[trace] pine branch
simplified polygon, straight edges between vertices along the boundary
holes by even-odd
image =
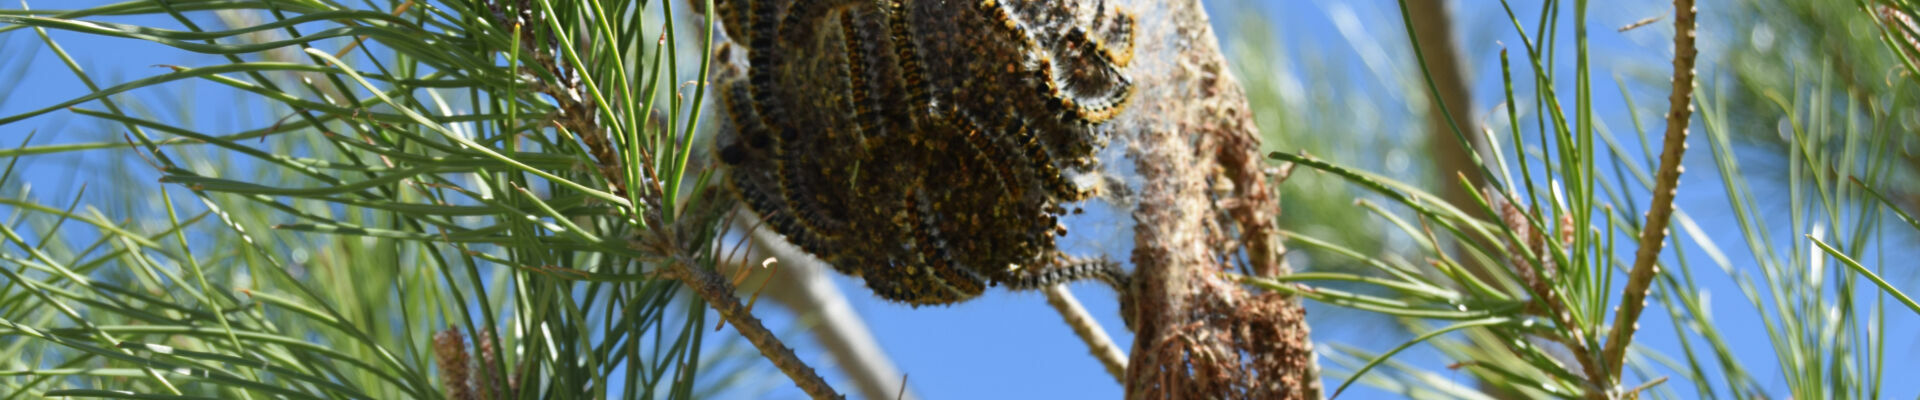
[[[1127,365],[1127,356],[1116,344],[1077,300],[1065,285],[1054,285],[1044,289],[1048,302],[1089,348],[1090,353],[1096,357],[1116,380],[1124,384]]]
[[[816,399],[836,399],[845,397],[837,392],[809,366],[802,361],[738,301],[734,294],[733,287],[722,277],[710,270],[694,267],[692,262],[683,258],[673,264],[661,275],[682,282],[704,300],[744,337],[761,351],[762,355],[774,364],[810,396]]]
[[[1265,183],[1266,171],[1259,163],[1259,136],[1239,82],[1231,75],[1203,9],[1195,0],[1135,0],[1126,5],[1143,10],[1165,10],[1139,22],[1133,70],[1169,72],[1138,77],[1135,105],[1117,124],[1118,135],[1130,140],[1128,156],[1145,182],[1138,191],[1140,202],[1134,213],[1136,246],[1131,258],[1136,266],[1131,286],[1123,296],[1123,312],[1136,334],[1127,366],[1126,385],[1129,398],[1213,398],[1232,397],[1310,399],[1322,397],[1307,326],[1297,297],[1279,293],[1255,294],[1219,276],[1244,248],[1249,269],[1263,275],[1287,275],[1277,231],[1271,225],[1278,203]],[[1224,209],[1229,219],[1216,218],[1216,210]],[[1212,179],[1218,172],[1227,175],[1225,180]],[[1222,224],[1236,224],[1238,229],[1225,229]]]
[[[1693,110],[1691,100],[1695,75],[1695,62],[1698,51],[1695,45],[1697,11],[1692,0],[1675,0],[1675,56],[1667,124],[1654,195],[1640,238],[1634,265],[1629,274],[1629,279],[1602,356],[1608,370],[1608,377],[1590,377],[1598,382],[1621,374],[1627,346],[1637,328],[1637,321],[1645,306],[1651,283],[1658,270],[1656,263],[1662,250],[1672,214],[1677,185],[1683,169],[1681,163],[1686,147],[1687,130]]]

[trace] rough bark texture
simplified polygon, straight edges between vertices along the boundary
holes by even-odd
[[[1125,313],[1136,333],[1127,380],[1128,398],[1320,398],[1320,388],[1303,313],[1297,299],[1276,294],[1254,294],[1218,275],[1243,262],[1259,275],[1288,274],[1272,223],[1278,210],[1258,154],[1258,131],[1249,118],[1244,93],[1230,74],[1206,15],[1197,0],[1129,0],[1138,13],[1162,18],[1143,18],[1131,75],[1142,89],[1120,128],[1142,185],[1135,213],[1135,278]]]

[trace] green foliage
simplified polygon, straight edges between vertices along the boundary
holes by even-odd
[[[711,193],[709,169],[695,151],[704,92],[705,63],[713,28],[680,31],[674,1],[527,1],[496,8],[479,1],[390,1],[358,7],[313,0],[191,0],[121,3],[80,10],[0,10],[0,32],[33,33],[91,93],[0,119],[1,127],[46,115],[71,115],[126,135],[35,146],[31,134],[1,152],[0,205],[13,213],[0,231],[0,349],[0,399],[57,396],[121,398],[387,398],[490,397],[709,397],[740,383],[751,368],[700,352],[710,326],[705,305],[655,275],[665,265],[711,266],[727,200]],[[1299,110],[1348,109],[1337,97],[1313,97],[1300,107],[1259,107],[1274,149],[1330,149],[1315,156],[1278,151],[1272,157],[1301,171],[1281,186],[1288,205],[1317,211],[1284,215],[1290,247],[1313,254],[1311,272],[1243,283],[1394,318],[1415,333],[1412,341],[1378,354],[1335,343],[1324,359],[1347,379],[1418,397],[1578,397],[1594,395],[1678,397],[1881,397],[1888,338],[1879,331],[1888,319],[1920,308],[1883,276],[1890,241],[1910,240],[1920,227],[1909,212],[1914,169],[1910,109],[1920,80],[1912,3],[1735,2],[1728,13],[1760,16],[1776,41],[1763,46],[1740,34],[1727,61],[1736,79],[1701,86],[1697,121],[1739,236],[1714,236],[1681,207],[1651,295],[1653,314],[1680,348],[1676,355],[1634,345],[1621,375],[1601,386],[1572,359],[1601,357],[1640,227],[1644,195],[1655,186],[1656,159],[1630,151],[1594,117],[1585,1],[1547,3],[1536,17],[1503,12],[1522,38],[1514,58],[1501,57],[1505,129],[1486,132],[1494,155],[1478,173],[1492,183],[1474,205],[1452,205],[1363,156],[1391,141],[1336,143],[1344,121]],[[103,184],[124,204],[94,204],[83,195],[42,200],[26,190],[14,168],[34,156],[140,156],[162,177],[159,185],[123,177]],[[226,60],[101,86],[48,34],[49,30],[138,40]],[[242,92],[237,113],[281,116],[224,135],[176,122],[127,96],[190,80]],[[1714,318],[1702,281],[1724,273],[1762,322],[1782,377],[1759,376]],[[1459,388],[1451,374],[1398,362],[1390,357],[1418,345],[1437,350],[1484,384],[1484,392]],[[1294,102],[1263,59],[1238,58],[1254,104]],[[1555,41],[1575,37],[1573,76],[1556,75]],[[100,21],[130,15],[166,16],[178,27],[138,26]],[[1772,188],[1746,169],[1757,160],[1785,165]],[[731,378],[695,378],[718,364],[738,369]],[[1762,382],[1784,381],[1790,394],[1763,393]],[[1721,249],[1745,247],[1753,263],[1738,262]],[[1254,39],[1237,48],[1256,53],[1273,45]],[[229,21],[224,28],[201,27],[207,14]],[[1483,277],[1463,265],[1497,266]],[[1686,193],[1716,190],[1692,181]]]
[[[1588,63],[1586,1],[1547,4],[1529,26],[1507,7],[1512,26],[1525,40],[1518,64],[1532,75],[1513,76],[1514,63],[1501,54],[1509,132],[1489,132],[1487,139],[1498,156],[1486,163],[1491,183],[1472,211],[1458,209],[1414,186],[1305,155],[1274,153],[1274,159],[1342,177],[1386,202],[1411,208],[1409,215],[1378,211],[1377,217],[1424,244],[1420,250],[1430,266],[1417,266],[1390,255],[1348,249],[1340,239],[1293,234],[1290,244],[1353,258],[1373,271],[1302,274],[1273,280],[1242,278],[1245,282],[1335,305],[1394,315],[1417,333],[1413,340],[1381,354],[1336,345],[1328,368],[1349,370],[1348,382],[1362,382],[1415,397],[1481,397],[1487,394],[1462,391],[1447,374],[1393,362],[1390,357],[1415,345],[1426,344],[1457,363],[1451,367],[1480,379],[1487,393],[1528,398],[1615,396],[1771,398],[1744,363],[1761,362],[1735,348],[1714,320],[1697,274],[1718,270],[1734,282],[1762,320],[1791,398],[1878,398],[1886,365],[1886,309],[1920,311],[1888,282],[1873,261],[1890,254],[1885,241],[1915,232],[1911,219],[1881,192],[1905,179],[1899,149],[1912,143],[1901,112],[1914,100],[1908,80],[1837,97],[1841,85],[1829,79],[1800,80],[1773,94],[1765,110],[1726,106],[1725,86],[1708,86],[1696,96],[1701,130],[1721,177],[1721,191],[1738,224],[1738,237],[1711,236],[1681,207],[1676,214],[1671,257],[1661,258],[1650,302],[1673,330],[1640,335],[1670,335],[1681,347],[1677,357],[1637,345],[1624,361],[1628,377],[1610,377],[1597,386],[1582,357],[1608,363],[1599,350],[1611,341],[1608,311],[1615,309],[1642,222],[1642,196],[1655,186],[1655,157],[1631,153],[1595,121]],[[1773,149],[1785,164],[1785,218],[1775,212],[1778,202],[1762,202],[1740,166],[1755,149]],[[1780,147],[1736,147],[1732,131],[1751,114],[1783,116]],[[1569,28],[1576,44],[1574,76],[1554,75],[1551,38]],[[1821,9],[1821,14],[1848,13],[1847,20],[1874,20],[1875,8]],[[1737,264],[1719,249],[1730,245],[1747,247],[1756,264]],[[1461,260],[1498,267],[1490,280],[1467,273]],[[1887,40],[1879,54],[1900,54],[1899,40]],[[1469,244],[1461,254],[1447,251],[1448,238]],[[1349,288],[1358,282],[1370,294],[1328,289],[1327,285]],[[1551,112],[1522,116],[1515,103]],[[1827,72],[1818,63],[1793,67]],[[1542,150],[1522,152],[1531,139]],[[1682,192],[1712,189],[1695,183]],[[1474,218],[1479,212],[1497,217],[1492,221]],[[1773,234],[1783,228],[1793,234],[1787,239]],[[1639,143],[1654,143],[1641,129]],[[1534,93],[1517,92],[1531,84]]]
[[[13,159],[0,179],[16,221],[0,227],[13,250],[0,255],[0,391],[11,397],[226,398],[429,398],[448,397],[683,398],[701,395],[702,345],[711,326],[704,303],[679,294],[679,285],[653,275],[666,264],[711,266],[724,201],[707,188],[709,170],[692,161],[704,86],[676,84],[706,72],[678,71],[679,57],[707,58],[714,38],[678,39],[672,2],[594,1],[572,2],[393,1],[356,7],[315,0],[125,2],[81,10],[0,10],[0,32],[34,32],[93,93],[20,114],[0,116],[0,125],[62,111],[108,123],[127,135],[124,140],[17,147],[0,152]],[[161,214],[116,220],[75,198],[50,206],[22,191],[11,165],[32,154],[115,153],[130,148],[163,176],[158,187],[126,182],[129,194],[148,189]],[[48,30],[135,39],[222,58],[226,63],[185,68],[112,86],[98,85],[50,35]],[[224,135],[169,123],[121,97],[179,81],[209,82],[247,94],[235,101],[283,118]],[[101,16],[171,16],[178,28],[100,22]],[[561,107],[585,102],[597,116],[567,115]],[[433,346],[435,335],[451,330],[464,338]],[[202,27],[206,16],[219,16],[232,27]],[[237,23],[265,15],[266,23]]]

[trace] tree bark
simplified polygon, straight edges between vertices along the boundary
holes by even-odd
[[[1142,181],[1135,217],[1135,277],[1123,311],[1136,334],[1129,364],[1127,386],[1128,398],[1321,398],[1321,391],[1304,315],[1297,299],[1273,293],[1255,294],[1220,277],[1240,263],[1256,274],[1270,276],[1291,273],[1283,258],[1284,250],[1272,225],[1278,209],[1259,150],[1258,128],[1252,123],[1243,90],[1230,74],[1206,15],[1197,0],[1135,0],[1123,2],[1142,17],[1135,45],[1138,56],[1129,71],[1139,89],[1132,110],[1115,126]]]

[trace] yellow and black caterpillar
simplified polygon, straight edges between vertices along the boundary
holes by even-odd
[[[717,146],[719,159],[730,166],[728,180],[747,205],[775,232],[844,273],[859,276],[881,297],[916,305],[953,303],[972,298],[994,284],[1024,290],[1076,279],[1100,279],[1123,287],[1126,275],[1116,263],[1071,258],[1056,250],[1056,237],[1067,233],[1058,221],[1071,204],[1089,197],[1067,174],[1092,168],[1109,135],[1102,125],[1127,107],[1133,88],[1125,70],[1132,56],[1133,15],[1101,0],[1008,1],[988,0],[716,0],[716,12],[733,45],[720,50],[715,85],[727,111]]]

